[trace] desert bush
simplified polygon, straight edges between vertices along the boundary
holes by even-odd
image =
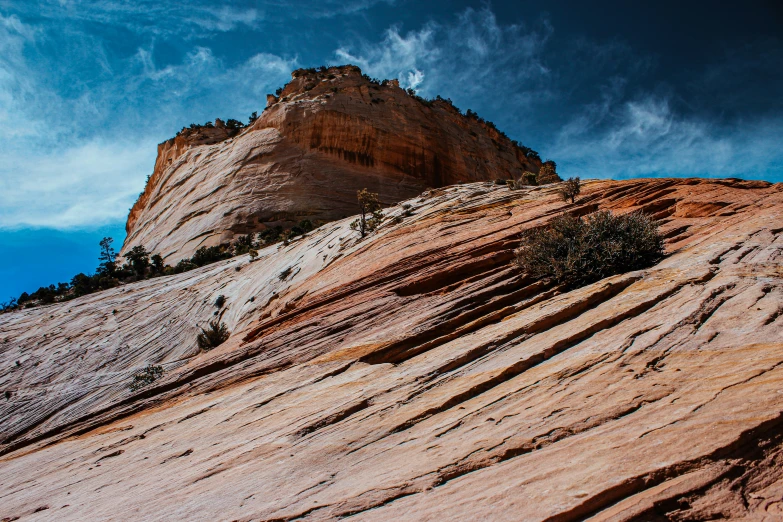
[[[507,186],[512,190],[516,190],[531,186],[536,185],[536,178],[535,174],[529,172],[525,172],[519,179],[511,179],[506,181]]]
[[[206,351],[215,348],[224,342],[229,338],[230,334],[226,327],[225,323],[221,323],[217,320],[210,321],[207,329],[200,328],[201,332],[197,337],[197,343],[199,348]]]
[[[640,212],[616,216],[608,211],[599,211],[584,219],[567,214],[554,218],[547,227],[529,230],[523,233],[521,246],[516,252],[515,264],[524,272],[537,279],[548,279],[567,288],[576,288],[615,274],[641,269],[653,265],[663,256],[663,239],[659,232],[657,222]]]
[[[150,364],[135,374],[129,386],[131,390],[135,391],[147,386],[164,375],[164,371],[162,366]]]
[[[565,181],[559,189],[559,192],[564,202],[568,202],[569,200],[573,204],[575,201],[575,197],[580,194],[581,189],[579,177],[574,178],[572,177]]]
[[[226,301],[226,299],[224,295],[219,295],[216,299],[214,305],[218,308],[222,308]]]

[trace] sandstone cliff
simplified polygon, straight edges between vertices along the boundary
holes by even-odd
[[[486,182],[450,187],[409,200],[413,214],[398,224],[391,220],[362,242],[348,227],[348,219],[329,224],[290,244],[266,247],[254,263],[244,256],[178,275],[143,281],[68,302],[0,315],[0,389],[11,393],[0,401],[0,518],[31,520],[323,520],[350,516],[358,520],[679,520],[729,519],[780,520],[783,504],[783,187],[760,182],[684,180],[589,181],[573,210],[582,214],[605,208],[620,212],[642,209],[662,220],[669,256],[650,269],[617,276],[565,293],[519,275],[508,265],[522,229],[542,225],[565,208],[551,186],[511,191]],[[214,352],[197,353],[196,330],[217,313],[234,334]],[[138,392],[127,389],[132,374],[148,362],[165,366],[165,378]],[[228,300],[220,311],[212,304],[220,293]],[[400,206],[385,211],[391,216],[404,214]]]
[[[262,116],[246,129],[231,132],[224,128],[188,130],[159,146],[155,169],[141,197],[131,210],[126,226],[128,235],[121,253],[139,244],[162,254],[169,264],[191,255],[197,248],[229,241],[237,235],[262,230],[267,225],[295,223],[303,219],[332,220],[356,213],[356,190],[366,188],[378,193],[386,206],[421,193],[425,188],[515,176],[519,178],[524,171],[538,172],[541,162],[530,158],[492,125],[463,115],[446,100],[427,101],[411,96],[393,81],[381,84],[364,77],[358,67],[346,66],[319,71],[297,70],[279,98],[272,96]]]

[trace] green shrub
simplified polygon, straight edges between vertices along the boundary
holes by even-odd
[[[598,211],[585,219],[567,214],[554,218],[547,227],[529,230],[523,233],[521,246],[516,252],[515,264],[524,272],[537,279],[548,279],[567,288],[576,288],[615,274],[646,268],[656,263],[664,255],[663,239],[659,232],[657,222],[639,212],[617,216],[608,211]]]
[[[137,245],[132,248],[125,254],[125,258],[130,262],[132,269],[138,277],[143,278],[146,273],[147,269],[150,265],[150,253],[141,245]]]
[[[135,391],[147,386],[164,375],[164,371],[162,366],[150,364],[146,367],[134,375],[132,381],[129,386],[132,391]]]
[[[207,351],[212,349],[218,346],[224,342],[229,338],[230,334],[226,327],[225,323],[219,323],[217,319],[209,322],[209,325],[207,329],[200,328],[201,332],[197,337],[197,343],[200,349]]]

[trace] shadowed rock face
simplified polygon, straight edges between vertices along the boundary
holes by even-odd
[[[393,81],[381,86],[364,78],[357,67],[344,66],[317,73],[297,71],[279,99],[270,96],[270,105],[253,125],[239,132],[221,128],[189,130],[159,145],[155,169],[141,197],[131,210],[126,227],[128,234],[122,253],[139,244],[162,254],[169,264],[192,255],[197,248],[227,242],[237,235],[262,230],[266,225],[291,224],[304,219],[333,220],[357,213],[356,191],[365,188],[378,193],[385,206],[416,195],[429,187],[521,176],[524,171],[539,172],[540,160],[528,160],[517,146],[491,126],[462,115],[446,101],[425,103],[408,94]]]
[[[761,182],[690,180],[588,181],[576,205],[564,205],[550,186],[512,192],[485,182],[437,190],[409,201],[414,213],[399,223],[390,220],[362,242],[347,226],[351,218],[326,225],[292,244],[267,247],[253,264],[244,256],[178,275],[139,282],[64,303],[0,315],[0,389],[13,392],[0,400],[0,516],[37,520],[246,520],[333,519],[353,514],[358,520],[625,520],[779,519],[783,502],[783,187]],[[621,212],[643,209],[662,220],[669,256],[651,269],[619,275],[567,293],[513,271],[509,264],[521,229],[542,225],[566,208],[583,215],[601,208]],[[234,334],[212,352],[197,353],[195,334],[216,312]],[[164,379],[134,393],[128,387],[134,373],[150,362],[166,368]],[[220,312],[213,304],[218,293],[227,297]],[[402,207],[392,207],[386,215],[402,215]]]

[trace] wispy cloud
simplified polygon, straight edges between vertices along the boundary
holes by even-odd
[[[11,0],[0,0],[0,6],[9,11],[40,20],[51,20],[66,25],[70,23],[98,23],[110,26],[119,26],[137,33],[158,34],[188,34],[192,36],[206,35],[210,32],[226,32],[242,26],[255,27],[264,19],[264,13],[251,4],[235,6],[228,4],[216,7],[214,2],[199,0],[184,2],[141,0],[43,0],[33,3],[22,3]]]
[[[624,43],[616,41],[597,42],[580,38],[552,45],[558,34],[545,18],[528,25],[499,23],[490,7],[478,10],[467,9],[452,19],[424,24],[420,29],[402,33],[397,25],[389,28],[380,40],[348,42],[336,51],[336,59],[355,62],[374,77],[398,77],[404,86],[414,86],[427,96],[439,94],[453,98],[461,107],[477,109],[509,134],[557,161],[562,174],[586,177],[687,176],[728,177],[733,176],[783,180],[783,149],[778,145],[783,131],[783,116],[779,111],[751,121],[722,119],[690,108],[670,84],[650,82],[649,78],[659,65],[655,56],[640,56]],[[746,59],[729,61],[706,68],[701,79],[691,82],[702,90],[732,79],[737,69],[747,70]],[[768,64],[781,54],[778,50],[754,55]],[[780,75],[773,67],[769,74]]]
[[[572,123],[562,129],[550,150],[564,172],[585,177],[601,178],[605,177],[620,178],[651,176],[736,177],[776,179],[783,179],[783,150],[780,146],[780,137],[783,130],[783,120],[776,118],[765,119],[725,126],[701,117],[678,115],[671,107],[670,100],[649,95],[643,98],[603,105],[601,110],[575,117]]]
[[[0,9],[38,19],[51,20],[61,24],[76,23],[97,23],[129,30],[139,34],[164,35],[177,35],[189,38],[207,37],[214,33],[220,33],[242,28],[249,29],[260,29],[264,23],[276,24],[294,19],[320,19],[360,13],[380,4],[394,5],[395,0],[237,0],[229,2],[215,2],[211,0],[190,0],[186,2],[178,0],[39,0],[35,2],[21,2],[14,0],[0,0]]]
[[[544,18],[531,26],[499,24],[494,13],[488,8],[477,10],[468,8],[451,21],[429,22],[418,30],[402,33],[399,26],[392,26],[386,30],[381,41],[375,42],[364,39],[346,43],[335,51],[336,60],[355,63],[371,75],[385,78],[396,77],[406,86],[418,85],[424,94],[431,95],[447,93],[465,99],[484,94],[489,90],[502,86],[505,92],[514,92],[523,97],[523,91],[535,91],[549,75],[549,69],[542,60],[542,50],[554,30]]]

